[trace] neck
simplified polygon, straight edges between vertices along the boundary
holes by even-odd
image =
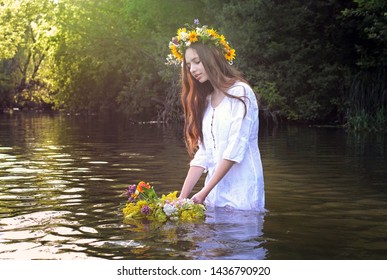
[[[213,92],[211,93],[214,95],[216,95],[223,94],[223,93],[220,89],[214,88]]]

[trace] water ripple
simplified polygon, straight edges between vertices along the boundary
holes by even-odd
[[[386,178],[386,142],[382,136],[378,141],[353,138],[345,133],[286,126],[265,130],[259,138],[264,169],[268,213],[263,220],[247,215],[209,212],[204,224],[165,224],[161,226],[147,223],[136,226],[123,224],[120,206],[124,199],[119,195],[131,184],[145,179],[154,182],[159,194],[180,189],[186,174],[188,161],[184,144],[172,128],[151,126],[133,126],[117,119],[105,120],[94,118],[69,118],[63,115],[51,116],[18,114],[11,117],[0,116],[0,136],[1,143],[0,154],[0,259],[86,259],[91,258],[116,259],[258,259],[262,258],[279,259],[319,258],[330,259],[349,258],[385,259],[387,254],[385,210],[387,206]]]

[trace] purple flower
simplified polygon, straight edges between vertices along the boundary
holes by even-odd
[[[199,25],[200,24],[199,19],[195,19],[194,22],[195,25]]]
[[[137,186],[135,185],[129,185],[126,194],[128,198],[128,200],[129,202],[133,202],[137,196],[135,193],[136,193]]]
[[[150,213],[150,209],[149,206],[146,205],[141,208],[141,213],[144,215],[148,215]]]
[[[129,185],[128,188],[127,194],[128,198],[131,198],[132,194],[134,194],[136,191],[136,185]]]

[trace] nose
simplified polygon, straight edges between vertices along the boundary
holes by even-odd
[[[190,70],[191,74],[194,74],[196,72],[197,68],[194,64],[191,64],[190,66]]]

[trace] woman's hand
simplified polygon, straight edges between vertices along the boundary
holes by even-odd
[[[209,181],[202,189],[191,198],[194,202],[198,204],[202,204],[207,196],[215,186],[227,173],[235,163],[235,162],[229,160],[223,159],[219,164],[210,180]]]
[[[205,199],[207,195],[202,191],[201,191],[197,193],[190,199],[196,204],[203,204]]]
[[[184,199],[188,197],[196,183],[197,183],[204,171],[204,169],[203,167],[195,166],[191,166],[189,169],[188,173],[184,182],[182,189],[180,193],[179,199]]]

